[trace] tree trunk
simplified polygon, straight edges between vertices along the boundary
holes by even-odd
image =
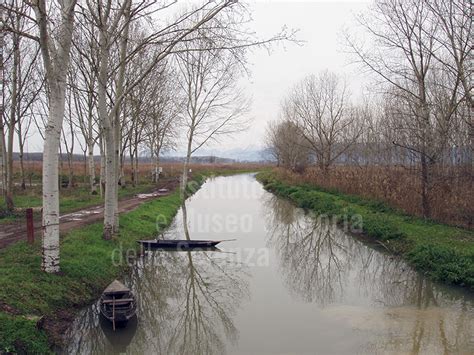
[[[1,91],[0,114],[0,186],[2,195],[6,200],[6,146],[5,141],[4,118],[4,102],[5,92],[4,69],[4,42],[5,32],[2,27],[0,31],[0,79]],[[0,5],[0,17],[2,21],[2,25],[3,27],[4,15],[4,9]]]
[[[59,271],[59,205],[58,171],[59,163],[58,149],[60,145],[60,137],[62,124],[64,115],[65,97],[66,73],[62,75],[58,75],[58,80],[51,86],[52,78],[50,80],[50,104],[48,122],[45,131],[45,135],[43,155],[43,259],[42,266],[43,270],[49,273],[54,273]]]
[[[135,187],[135,170],[134,159],[134,155],[131,146],[130,147],[130,151],[129,149],[130,155],[130,160],[131,176],[132,186]]]
[[[100,155],[100,166],[99,177],[100,175],[99,182],[100,196],[103,197],[105,193],[105,170],[106,162],[105,149],[104,144],[103,133],[101,133],[99,137]]]
[[[73,188],[74,184],[74,180],[73,161],[73,154],[72,152],[68,154],[68,172],[69,170],[68,179],[68,189],[69,189]]]
[[[96,194],[95,177],[95,166],[93,150],[94,150],[94,146],[93,142],[88,144],[88,149],[87,164],[88,168],[89,182],[90,190],[91,194]]]
[[[119,160],[118,162],[120,145],[122,141],[120,117],[121,105],[123,99],[122,96],[124,88],[125,80],[126,62],[128,43],[131,9],[131,0],[128,0],[123,15],[125,24],[123,30],[120,40],[120,63],[115,93],[116,100],[114,108],[114,111],[111,116],[111,120],[113,120],[115,152],[115,165],[114,193],[115,197],[113,202],[114,204],[114,216],[113,233],[119,233],[119,219],[118,196],[118,182],[122,171],[118,169]]]
[[[160,158],[159,157],[159,152],[157,151],[155,158],[155,175],[154,177],[155,181],[153,182],[158,183],[159,179],[160,172],[159,171]]]
[[[1,191],[2,195],[6,200],[6,190],[7,192],[6,185],[6,165],[5,163],[6,153],[5,136],[3,118],[3,114],[4,113],[0,112],[1,116],[0,117],[0,177]],[[2,102],[1,109],[3,112],[3,104]]]
[[[26,190],[26,181],[24,163],[24,145],[20,143],[19,148],[20,152],[19,153],[20,169],[21,181],[21,186],[22,190]]]
[[[115,136],[110,126],[104,130],[106,143],[105,150],[105,190],[104,213],[104,228],[103,233],[104,239],[108,240],[112,238],[114,233],[115,217],[115,203],[117,186],[115,156]]]
[[[116,177],[116,163],[115,154],[116,148],[115,137],[115,133],[113,129],[111,120],[107,112],[107,88],[108,66],[109,51],[107,41],[107,34],[102,31],[100,37],[100,62],[98,84],[98,111],[103,133],[103,137],[105,142],[105,190],[104,213],[104,218],[103,235],[104,239],[108,240],[112,238],[114,233],[115,215],[115,205]]]
[[[19,119],[18,126],[18,135],[19,155],[20,168],[21,182],[21,186],[22,190],[26,190],[26,181],[24,165],[24,141],[22,135],[22,127],[21,122]]]
[[[87,157],[87,149],[86,147],[84,151],[83,149],[83,161],[84,165],[83,176],[82,183],[85,184],[87,179],[88,174]]]
[[[193,139],[194,127],[191,127],[189,134],[188,141],[187,152],[185,160],[183,166],[183,170],[181,186],[181,193],[182,201],[186,200],[186,196],[187,192],[186,189],[188,181],[188,174],[192,151],[192,145]]]
[[[14,209],[13,196],[13,148],[15,128],[18,117],[16,117],[17,110],[18,90],[18,69],[20,56],[19,49],[19,44],[20,40],[18,34],[13,34],[13,55],[14,61],[12,71],[11,107],[10,114],[10,119],[8,135],[7,160],[7,169],[6,173],[7,179],[7,187],[6,202],[7,208],[10,212]]]
[[[135,186],[138,186],[139,182],[139,175],[138,158],[138,151],[136,151],[135,154],[135,158],[134,175],[135,180],[134,182]]]
[[[430,175],[428,163],[425,155],[421,155],[421,181],[422,213],[424,218],[431,218],[430,193],[430,178],[429,180]]]

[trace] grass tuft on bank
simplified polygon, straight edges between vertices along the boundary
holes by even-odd
[[[160,223],[158,228],[164,228],[169,225],[179,208],[181,200],[179,190],[170,195],[146,202],[133,211],[120,216],[120,236],[110,241],[102,240],[102,223],[96,223],[67,233],[61,240],[61,273],[53,275],[40,271],[41,259],[41,247],[39,242],[31,246],[23,242],[16,243],[0,251],[0,352],[50,353],[50,346],[47,334],[37,326],[37,318],[44,316],[51,316],[59,310],[75,310],[96,300],[107,284],[125,272],[128,268],[125,259],[129,250],[133,251],[138,250],[137,240],[153,236],[157,233],[157,219]],[[204,177],[197,176],[192,188],[196,189],[204,182]]]
[[[464,229],[436,223],[411,216],[392,208],[381,202],[339,193],[335,191],[326,191],[313,186],[305,185],[292,185],[288,183],[274,171],[266,171],[257,174],[257,178],[267,190],[292,201],[298,206],[314,212],[319,215],[323,214],[333,217],[340,223],[348,223],[355,230],[360,230],[367,237],[395,253],[400,254],[413,266],[433,279],[474,289],[474,232]]]

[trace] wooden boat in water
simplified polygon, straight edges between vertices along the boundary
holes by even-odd
[[[176,249],[180,250],[181,249],[195,249],[200,248],[204,249],[208,248],[212,248],[223,241],[201,240],[162,240],[154,239],[152,240],[139,240],[138,242],[142,244],[144,247],[151,248]]]
[[[117,280],[115,280],[104,290],[100,300],[100,312],[104,317],[113,323],[113,328],[115,331],[115,326],[125,326],[130,319],[136,315],[136,301],[134,296],[130,289]]]

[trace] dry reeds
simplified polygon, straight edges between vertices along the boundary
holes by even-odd
[[[295,183],[306,183],[327,189],[336,190],[343,193],[383,201],[410,214],[418,216],[422,216],[420,173],[416,167],[394,166],[334,166],[326,176],[316,167],[309,168],[302,174],[296,174],[282,169],[278,170],[280,175],[288,181]],[[433,171],[429,198],[431,207],[431,219],[444,223],[473,229],[474,207],[474,187],[471,170],[467,167],[435,167]]]

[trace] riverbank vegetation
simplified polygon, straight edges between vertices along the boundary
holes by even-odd
[[[256,176],[266,189],[278,195],[289,199],[299,206],[320,215],[325,215],[335,218],[335,222],[347,226],[348,230],[366,237],[371,241],[381,245],[390,252],[402,255],[407,260],[417,269],[425,273],[433,279],[474,289],[474,234],[471,230],[444,225],[409,215],[380,201],[342,193],[332,190],[328,190],[306,182],[296,182],[285,170],[277,170],[262,172]]]
[[[77,311],[83,306],[96,300],[105,286],[129,268],[128,257],[138,256],[139,247],[135,241],[155,235],[158,231],[156,222],[159,215],[159,228],[163,229],[170,224],[181,203],[180,191],[176,190],[169,195],[144,203],[135,210],[120,216],[121,233],[110,241],[104,241],[101,235],[102,223],[96,223],[68,233],[61,238],[62,273],[56,274],[48,274],[41,271],[41,244],[37,243],[31,246],[22,241],[0,251],[0,326],[0,352],[48,353],[52,344],[60,341],[60,337]],[[204,175],[196,174],[190,184],[193,193],[204,181]]]
[[[439,1],[407,1],[375,1],[367,13],[355,15],[356,24],[344,33],[346,49],[370,81],[370,87],[355,100],[343,75],[327,71],[311,74],[294,84],[282,100],[280,119],[268,125],[267,144],[279,166],[299,174],[297,181],[310,183],[324,188],[381,200],[412,214],[444,223],[470,228],[474,227],[474,124],[472,115],[473,101],[470,83],[473,72],[468,60],[471,47],[472,17],[463,0]]]

